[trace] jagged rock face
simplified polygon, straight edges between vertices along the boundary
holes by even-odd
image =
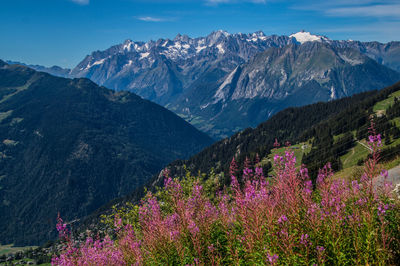
[[[136,42],[129,40],[103,51],[97,51],[88,56],[69,73],[69,77],[87,77],[99,84],[115,90],[128,90],[166,107],[180,115],[197,127],[217,138],[225,137],[243,128],[257,124],[285,106],[306,104],[319,100],[325,101],[338,98],[368,89],[376,89],[396,81],[390,71],[385,71],[366,59],[371,58],[377,62],[396,71],[400,71],[400,42],[392,42],[385,44],[376,42],[338,41],[303,31],[288,36],[266,35],[261,31],[249,34],[232,34],[222,31],[216,31],[205,37],[193,38],[178,34],[173,40],[167,39],[145,42]],[[252,118],[245,119],[239,123],[230,121],[232,117],[242,117],[252,114]],[[217,117],[229,111],[233,113],[223,117],[229,121],[218,121]],[[366,86],[357,87],[363,85],[363,80],[374,81]],[[261,104],[266,104],[270,107],[267,111]],[[244,106],[248,106],[248,112]]]
[[[205,37],[191,39],[185,35],[178,35],[173,40],[163,39],[146,43],[128,40],[123,43],[101,52],[97,51],[88,56],[76,67],[70,72],[73,77],[87,77],[100,84],[118,90],[130,90],[145,98],[164,105],[172,102],[198,79],[206,73],[218,68],[222,70],[217,78],[221,78],[227,73],[233,70],[236,66],[245,62],[258,53],[272,47],[280,47],[295,41],[287,36],[266,36],[261,32],[250,34],[229,34],[223,31],[216,31]]]
[[[310,42],[300,46],[293,45],[282,48],[270,49],[263,53],[258,54],[247,63],[231,72],[218,89],[213,98],[217,101],[221,100],[224,102],[231,100],[261,98],[266,98],[276,100],[282,100],[296,93],[309,83],[314,82],[318,83],[325,90],[320,90],[313,100],[324,100],[335,99],[359,92],[360,88],[352,86],[354,84],[348,84],[346,78],[342,75],[344,70],[369,63],[373,64],[371,59],[351,49],[335,49],[328,45]],[[339,82],[344,85],[337,84]]]
[[[347,48],[351,48],[357,50],[362,53],[375,60],[379,63],[399,72],[400,70],[400,42],[396,41],[397,42],[391,42],[384,44],[377,42],[371,42],[349,41],[333,41],[332,45],[336,47]]]
[[[161,39],[157,41],[141,42],[126,41],[122,44],[114,46],[104,51],[97,51],[88,56],[76,67],[72,70],[70,75],[74,77],[87,77],[99,84],[118,90],[130,90],[145,98],[164,105],[171,103],[197,80],[208,72],[213,72],[216,67],[222,70],[220,78],[234,69],[239,65],[245,63],[259,53],[273,47],[283,47],[292,43],[305,44],[312,42],[328,43],[337,48],[352,48],[395,70],[400,70],[400,42],[395,42],[384,44],[375,42],[333,41],[324,36],[313,35],[303,31],[287,36],[267,36],[261,31],[250,34],[232,34],[222,31],[216,31],[205,37],[193,38],[178,34],[173,40],[167,39]]]
[[[356,50],[348,48],[337,48],[326,42],[307,42],[301,45],[294,44],[279,48],[272,48],[258,54],[246,63],[237,67],[217,82],[208,85],[211,89],[207,96],[203,95],[206,91],[202,84],[193,87],[175,103],[175,112],[183,114],[190,121],[200,122],[197,127],[214,135],[229,135],[239,128],[254,126],[267,119],[276,112],[290,106],[298,106],[320,101],[326,101],[352,95],[358,92],[382,88],[399,80],[400,74],[393,70],[381,65],[367,56],[362,54]]]

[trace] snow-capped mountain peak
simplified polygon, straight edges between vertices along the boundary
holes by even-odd
[[[297,42],[301,43],[302,44],[306,42],[315,41],[321,42],[325,41],[329,41],[330,40],[326,37],[318,35],[314,35],[309,32],[303,30],[301,31],[290,35],[289,37],[295,38]]]
[[[250,41],[255,42],[262,40],[260,41],[264,41],[268,38],[267,37],[264,33],[265,32],[259,31],[255,32],[251,34],[248,34],[248,36],[247,41],[252,42]]]
[[[122,46],[123,50],[125,50],[130,51],[132,46],[134,45],[134,42],[132,40],[128,39],[123,43],[123,48]]]
[[[216,33],[224,35],[226,37],[230,36],[231,34],[229,32],[222,30],[218,30]]]
[[[181,34],[177,34],[177,35],[174,39],[174,41],[187,42],[188,42],[190,38],[186,34],[182,35]]]

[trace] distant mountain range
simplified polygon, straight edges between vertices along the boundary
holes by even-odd
[[[184,176],[187,171],[209,173],[211,168],[214,173],[225,172],[226,182],[230,182],[229,169],[231,160],[234,156],[239,165],[243,165],[247,157],[253,162],[258,154],[261,159],[268,155],[274,147],[274,142],[276,138],[283,146],[287,141],[292,144],[314,139],[328,141],[331,145],[335,143],[334,136],[336,140],[345,133],[352,132],[360,140],[367,137],[370,124],[370,115],[377,115],[373,108],[375,104],[388,98],[393,93],[400,93],[400,81],[388,87],[356,94],[352,96],[326,102],[321,102],[299,107],[290,107],[278,112],[266,121],[253,128],[249,128],[237,133],[230,137],[216,142],[187,160],[173,162],[168,167],[172,176]],[[334,159],[340,160],[337,154],[327,156],[327,150],[333,153],[334,149],[338,153],[344,151],[325,144],[323,147],[314,148],[318,151],[312,153],[314,160],[307,162],[307,167],[315,173],[327,162],[334,163]],[[388,138],[389,132],[395,128],[400,129],[398,124],[400,113],[391,117],[386,114],[375,117],[376,129],[383,136]],[[387,159],[392,159],[400,153],[392,151],[391,157],[387,156],[386,146],[381,152]],[[392,139],[398,139],[398,135]],[[162,184],[158,178],[158,184]],[[330,137],[321,138],[325,135]],[[385,127],[380,126],[385,123]]]
[[[127,90],[164,106],[173,111],[200,129],[217,138],[226,137],[244,128],[256,125],[283,108],[294,105],[302,105],[321,100],[325,101],[351,95],[355,93],[389,85],[400,79],[400,42],[392,42],[384,44],[376,42],[340,41],[302,31],[288,36],[266,35],[261,31],[249,34],[230,34],[224,31],[216,31],[205,37],[193,38],[178,34],[173,40],[167,39],[145,42],[137,42],[129,40],[103,51],[97,51],[89,55],[72,70],[59,71],[62,76],[67,71],[69,77],[86,77],[101,85],[117,90]]]
[[[37,71],[44,72],[48,73],[55,76],[64,77],[71,77],[70,73],[71,71],[71,69],[62,68],[58,66],[47,67],[39,65],[30,65],[20,62],[7,60],[6,63],[11,65],[16,64],[26,66],[33,69]]]
[[[40,244],[55,236],[55,224],[58,211],[68,222],[83,217],[112,199],[125,195],[147,182],[149,178],[173,160],[186,158],[212,143],[212,139],[167,109],[129,92],[116,92],[97,85],[91,81],[83,78],[71,79],[56,77],[19,65],[8,65],[0,59],[0,244],[13,243],[17,245]]]
[[[203,123],[198,125],[200,129],[218,135],[222,134],[231,135],[239,129],[250,126],[254,127],[278,111],[291,106],[301,106],[316,102],[333,100],[361,92],[384,87],[399,80],[400,73],[379,64],[375,61],[353,49],[347,48],[335,48],[328,44],[317,42],[307,42],[301,45],[292,44],[282,47],[268,49],[264,52],[257,54],[246,63],[237,67],[221,80],[217,82],[195,85],[179,99],[175,103],[173,110],[191,119],[202,119]],[[206,89],[211,90],[209,94],[205,93]]]

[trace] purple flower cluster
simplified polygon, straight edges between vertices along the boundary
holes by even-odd
[[[151,265],[162,264],[177,265],[270,264],[307,265],[338,264],[390,264],[393,251],[390,244],[394,241],[389,228],[400,228],[400,222],[391,216],[399,206],[392,199],[388,190],[378,189],[372,186],[371,177],[376,177],[378,156],[374,155],[365,167],[365,172],[360,180],[333,179],[332,167],[328,164],[319,171],[315,189],[304,166],[296,167],[296,159],[291,148],[286,148],[284,155],[274,155],[274,178],[265,178],[258,161],[254,167],[248,162],[243,171],[243,183],[239,183],[237,176],[238,168],[234,158],[230,166],[231,185],[212,195],[208,194],[209,188],[197,179],[190,183],[166,176],[164,190],[155,195],[149,193],[137,208],[136,216],[128,220],[124,216],[114,215],[112,224],[116,231],[117,236],[114,241],[107,237],[101,240],[88,239],[85,244],[74,246],[68,232],[66,224],[59,217],[57,226],[60,236],[68,242],[66,250],[53,260],[52,265]],[[380,135],[374,135],[369,139],[373,147],[379,146]],[[383,171],[381,176],[386,176],[387,172]]]

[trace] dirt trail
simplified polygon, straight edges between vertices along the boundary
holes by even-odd
[[[369,150],[370,151],[372,151],[371,147],[370,147],[367,145],[359,141],[356,142],[360,144]]]
[[[400,165],[397,166],[389,170],[388,171],[388,176],[387,181],[391,182],[393,184],[394,190],[396,190],[398,194],[400,191]],[[375,178],[374,183],[375,187],[382,185],[383,185],[384,179],[382,176],[379,176]]]

